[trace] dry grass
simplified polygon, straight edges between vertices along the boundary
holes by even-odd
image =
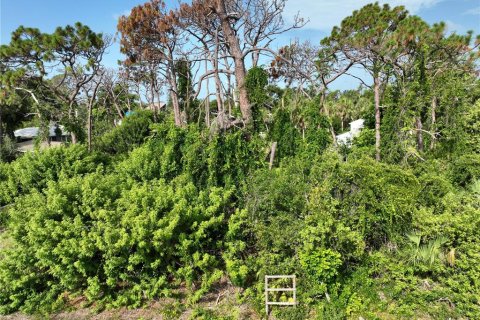
[[[237,298],[240,289],[233,286],[228,282],[226,278],[222,278],[196,305],[188,305],[187,300],[182,293],[185,289],[179,290],[178,299],[170,298],[165,298],[157,301],[153,301],[143,308],[130,309],[126,308],[122,308],[111,310],[105,310],[96,314],[94,307],[82,308],[84,300],[81,298],[74,299],[69,303],[75,310],[62,312],[51,315],[46,319],[59,320],[68,320],[72,319],[85,320],[136,320],[141,319],[148,320],[188,320],[194,318],[195,309],[212,310],[216,315],[223,316],[228,316],[233,319],[246,320],[260,320],[261,316],[256,313],[249,305],[240,303]],[[19,313],[16,313],[8,316],[0,317],[0,319],[13,320],[30,320],[39,319],[39,316],[30,316]]]

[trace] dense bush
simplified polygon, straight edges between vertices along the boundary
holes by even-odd
[[[183,177],[179,177],[169,184],[162,180],[153,180],[148,183],[130,183],[122,180],[117,176],[94,173],[85,176],[49,182],[43,194],[36,191],[20,198],[10,213],[9,229],[16,244],[14,250],[4,253],[9,257],[1,262],[0,291],[0,303],[4,312],[21,307],[27,311],[34,311],[41,295],[41,304],[49,304],[62,292],[85,294],[89,300],[102,300],[118,305],[137,305],[142,301],[164,295],[171,277],[190,284],[221,266],[220,256],[226,220],[229,214],[229,199],[232,191],[216,188],[200,191]],[[26,259],[18,258],[22,254]]]
[[[104,134],[96,144],[96,149],[112,154],[124,153],[133,149],[143,143],[150,132],[150,124],[152,123],[153,117],[152,113],[148,111],[136,111],[123,119],[121,125]]]
[[[16,141],[12,138],[8,136],[4,136],[3,139],[2,143],[0,145],[0,162],[9,162],[15,159],[18,153]]]
[[[81,145],[76,145],[66,148],[53,148],[40,152],[30,152],[20,158],[16,161],[8,165],[3,165],[3,173],[0,167],[0,175],[2,178],[0,182],[1,187],[0,192],[0,204],[4,204],[11,203],[17,195],[26,194],[33,190],[41,191],[47,186],[48,182],[56,181],[61,178],[71,178],[76,176],[98,171],[102,171],[108,161],[107,157],[97,153],[88,153],[87,148]]]
[[[298,298],[301,303],[296,310],[273,309],[279,319],[372,317],[382,314],[408,318],[421,314],[437,317],[475,317],[479,315],[480,270],[478,266],[480,243],[480,187],[477,154],[451,155],[453,160],[431,158],[424,161],[402,161],[388,164],[373,160],[372,133],[368,128],[353,142],[352,148],[331,148],[327,119],[315,116],[315,101],[310,101],[301,111],[280,107],[275,110],[269,132],[261,135],[243,130],[231,130],[213,134],[193,124],[180,128],[167,119],[152,125],[148,114],[133,115],[107,136],[111,139],[125,139],[133,143],[120,148],[89,152],[84,146],[76,145],[26,154],[13,162],[0,164],[0,205],[9,207],[1,211],[0,222],[12,244],[0,249],[0,311],[50,312],[69,303],[74,297],[81,296],[98,307],[137,306],[149,300],[171,295],[175,288],[186,286],[189,302],[196,303],[225,273],[233,284],[245,288],[241,296],[261,311],[263,300],[263,277],[267,274],[297,274]],[[267,168],[271,141],[278,141],[278,150],[272,170]],[[289,296],[279,295],[271,297],[288,302]]]
[[[270,47],[276,36],[293,28],[284,25],[281,16],[285,1],[251,0],[239,16],[230,11],[230,5],[209,9],[210,4],[242,1],[193,1],[172,12],[162,1],[150,1],[120,18],[121,50],[127,58],[118,72],[105,70],[100,61],[110,40],[78,23],[48,35],[35,28],[19,27],[12,35],[10,45],[0,45],[0,134],[4,135],[0,149],[0,313],[25,312],[45,316],[62,308],[101,308],[138,307],[164,297],[176,299],[165,307],[165,317],[178,319],[186,308],[192,319],[256,318],[233,311],[225,316],[210,306],[234,299],[257,311],[257,318],[270,318],[264,313],[265,275],[294,274],[297,280],[297,308],[271,308],[275,319],[480,319],[480,85],[478,69],[480,36],[447,32],[446,23],[429,24],[402,8],[370,4],[352,13],[317,46],[295,41],[275,52]],[[48,139],[48,125],[60,121],[72,134],[72,145],[19,155],[12,139],[14,130],[24,125],[40,127],[36,143]],[[349,122],[359,119],[365,125],[349,144],[342,144],[336,134],[346,132]],[[348,74],[362,83],[358,90],[332,90],[332,82]],[[168,103],[153,113],[142,109],[141,93],[154,101],[168,96]],[[265,294],[279,302],[293,301],[293,293],[274,290]],[[215,101],[201,84],[210,77],[215,77]],[[265,67],[257,66],[258,58],[268,52],[275,59]],[[271,283],[277,290],[291,283],[278,278]],[[245,59],[251,57],[255,66],[245,73]],[[207,61],[205,73],[197,67],[203,58]],[[356,76],[358,72],[372,76],[364,81]],[[209,309],[194,304],[208,302]],[[84,143],[88,131],[88,148],[78,143]],[[184,56],[181,50],[194,49]]]

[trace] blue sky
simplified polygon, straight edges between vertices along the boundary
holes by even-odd
[[[10,40],[10,33],[20,25],[36,27],[45,32],[51,32],[58,26],[62,26],[79,21],[91,27],[94,31],[115,34],[117,20],[120,15],[127,14],[132,7],[146,0],[0,0],[0,44],[7,44]],[[288,43],[291,38],[308,39],[313,43],[318,43],[323,37],[327,35],[333,26],[340,23],[342,19],[353,11],[372,1],[364,0],[288,0],[284,16],[287,21],[291,20],[298,11],[301,16],[310,20],[305,28],[280,36],[274,46],[280,46]],[[394,5],[405,5],[409,11],[420,16],[430,23],[441,21],[446,21],[450,31],[461,33],[472,30],[476,33],[480,33],[480,0],[392,0],[379,2]],[[113,67],[117,66],[117,60],[122,59],[117,43],[110,48],[105,60],[106,66]],[[178,5],[178,0],[166,0],[167,6],[172,7]]]

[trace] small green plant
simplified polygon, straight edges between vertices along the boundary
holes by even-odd
[[[440,236],[435,238],[431,240],[426,243],[422,244],[422,236],[417,233],[411,233],[406,235],[410,242],[410,249],[409,253],[410,257],[410,261],[415,265],[419,263],[424,263],[431,266],[437,261],[444,261],[445,256],[442,250],[442,246],[449,240],[447,238]]]
[[[167,304],[161,311],[162,315],[165,319],[166,320],[175,320],[179,319],[185,308],[183,304],[182,304],[178,301],[174,301],[174,302]]]

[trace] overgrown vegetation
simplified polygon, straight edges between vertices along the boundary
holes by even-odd
[[[373,5],[363,7],[325,39],[314,60],[316,79],[303,79],[301,66],[294,66],[295,47],[281,49],[268,71],[256,65],[244,75],[248,111],[228,94],[211,109],[208,101],[200,102],[193,91],[189,61],[181,60],[180,101],[143,111],[141,99],[124,83],[104,83],[93,103],[73,102],[72,107],[85,111],[68,118],[80,143],[31,152],[16,158],[7,136],[22,123],[11,120],[1,146],[0,181],[0,312],[50,313],[67,308],[78,296],[97,309],[140,306],[157,299],[175,298],[179,288],[185,291],[187,304],[194,306],[222,279],[242,290],[237,298],[264,316],[264,276],[271,274],[296,274],[298,308],[274,308],[272,312],[277,319],[337,319],[434,318],[473,319],[480,318],[480,83],[476,73],[478,54],[471,34],[446,36],[444,24],[430,26],[401,8]],[[54,101],[42,81],[51,86],[53,79],[35,79],[35,84],[22,77],[30,70],[17,67],[4,76],[1,89],[10,95],[0,106],[18,106],[18,98],[39,111],[38,126],[49,120],[63,120],[64,102],[56,115],[54,104],[40,104],[24,92],[35,91],[43,102]],[[341,74],[342,67],[362,63],[376,47],[378,51],[368,67],[376,85],[343,92],[328,90],[328,78]],[[365,128],[347,145],[336,142],[335,132],[346,131],[348,121],[365,118]],[[224,314],[198,307],[190,316],[200,319],[235,318],[236,314]],[[6,69],[14,54],[10,46],[0,47],[1,67]],[[179,28],[183,25],[168,15],[152,15],[156,19],[166,19]],[[21,78],[24,91],[12,86],[12,75]],[[134,10],[155,11],[156,0],[151,2]],[[365,38],[355,30],[369,27],[376,28]],[[274,78],[288,79],[288,87],[275,86]],[[136,73],[145,66],[129,57]],[[279,301],[291,301],[289,296],[280,294],[270,297]],[[90,130],[94,136],[83,143],[81,138]],[[124,16],[124,30],[134,28]],[[180,307],[171,310],[171,317],[178,317]],[[387,39],[377,42],[380,28]],[[385,21],[358,19],[368,15]],[[33,38],[40,33],[35,29],[28,29]],[[78,124],[93,119],[85,128]],[[95,33],[92,39],[104,45]],[[76,29],[91,32],[80,24]],[[404,44],[409,52],[399,52]],[[161,35],[169,36],[169,27]],[[359,56],[349,55],[346,48]]]

